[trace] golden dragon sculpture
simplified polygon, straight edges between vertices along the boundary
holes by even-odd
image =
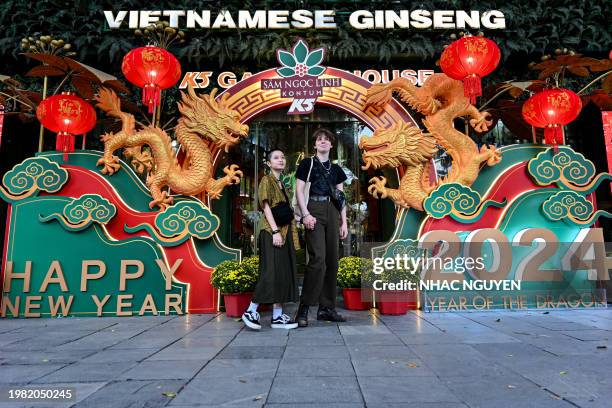
[[[386,188],[386,179],[382,177],[372,177],[368,191],[375,197],[389,198],[402,207],[423,210],[423,200],[439,185],[429,179],[429,167],[433,156],[437,150],[436,144],[443,148],[452,159],[452,167],[447,177],[438,183],[454,182],[469,186],[476,180],[482,164],[495,165],[501,160],[501,153],[497,149],[484,145],[479,150],[475,142],[467,135],[455,129],[453,125],[454,118],[470,116],[470,125],[479,132],[486,131],[491,123],[488,119],[489,114],[479,112],[464,95],[463,84],[443,74],[431,75],[420,89],[404,78],[398,78],[386,84],[376,85],[368,89],[366,105],[381,106],[390,101],[393,91],[397,91],[400,99],[425,116],[423,121],[429,133],[424,133],[417,127],[407,124],[401,124],[384,129],[378,128],[372,137],[362,137],[358,146],[364,151],[362,156],[365,163],[364,169],[372,168],[405,166],[405,172],[400,182],[399,189]]]
[[[141,172],[145,169],[149,171],[146,182],[153,199],[149,204],[150,208],[157,206],[163,210],[173,203],[173,198],[163,188],[167,186],[175,193],[186,195],[194,195],[205,193],[212,199],[219,198],[224,187],[230,184],[239,183],[242,173],[235,164],[223,168],[225,176],[214,180],[213,157],[211,151],[211,144],[226,151],[248,133],[248,126],[240,124],[238,112],[227,107],[226,95],[222,96],[219,101],[215,100],[216,89],[209,95],[197,96],[191,87],[187,93],[182,92],[182,101],[178,106],[181,116],[175,129],[176,140],[185,152],[185,159],[180,164],[172,148],[171,139],[166,132],[157,127],[149,126],[136,130],[134,115],[121,111],[120,100],[113,91],[102,88],[96,98],[98,107],[109,115],[120,119],[122,123],[121,131],[117,133],[106,133],[101,137],[104,144],[104,154],[97,164],[103,166],[101,172],[110,175],[120,169],[119,158],[113,154],[117,149],[124,148],[125,155],[134,159],[135,168]],[[146,145],[151,150],[141,150]]]

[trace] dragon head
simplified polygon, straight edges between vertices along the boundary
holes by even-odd
[[[215,96],[217,92],[216,88],[208,95],[197,96],[192,87],[188,87],[188,93],[182,92],[182,102],[178,104],[179,110],[183,116],[178,120],[187,130],[196,133],[215,144],[219,148],[227,152],[230,147],[238,143],[241,137],[247,136],[249,131],[249,126],[241,124],[239,113],[228,106],[227,99],[230,94],[225,94],[221,96],[220,100],[216,100]]]
[[[396,124],[389,128],[378,128],[371,137],[361,137],[359,144],[359,148],[364,151],[362,157],[365,163],[364,169],[386,167],[398,167],[401,165],[416,165],[424,162],[430,159],[437,150],[435,140],[431,137],[424,135],[419,128],[405,122]]]

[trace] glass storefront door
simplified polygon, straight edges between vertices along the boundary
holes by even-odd
[[[226,189],[222,198],[213,202],[213,210],[222,220],[219,234],[226,245],[241,249],[244,257],[257,253],[258,222],[263,215],[257,206],[258,180],[266,173],[265,154],[274,148],[282,149],[287,159],[287,165],[283,177],[292,198],[295,185],[295,171],[301,159],[314,155],[314,144],[310,137],[317,128],[324,127],[335,133],[337,140],[331,153],[331,160],[342,167],[348,177],[344,187],[347,198],[347,216],[349,227],[349,236],[341,245],[340,252],[341,256],[359,255],[360,246],[365,242],[385,241],[392,235],[395,219],[395,209],[391,200],[376,200],[367,193],[368,180],[375,175],[383,175],[374,171],[365,172],[361,169],[360,154],[358,147],[359,136],[372,134],[365,125],[352,116],[330,108],[317,107],[311,115],[287,115],[284,110],[273,111],[259,117],[249,123],[250,135],[221,160],[221,164],[237,163],[243,171],[244,176],[239,186],[232,186]],[[390,180],[390,186],[397,182],[394,171],[385,171],[384,175]],[[298,262],[304,262],[303,248],[298,254]]]

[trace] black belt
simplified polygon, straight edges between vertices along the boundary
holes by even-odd
[[[324,202],[325,201],[330,201],[330,196],[320,196],[314,195],[316,196],[311,196],[310,195],[309,200],[314,201]]]

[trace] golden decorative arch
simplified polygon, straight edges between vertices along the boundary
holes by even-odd
[[[320,76],[321,79],[332,78],[341,78],[342,82],[341,87],[323,87],[323,95],[317,98],[316,104],[334,107],[350,114],[362,121],[373,131],[380,128],[389,128],[396,124],[407,123],[418,126],[416,122],[405,108],[393,98],[390,102],[381,107],[366,106],[367,91],[373,84],[347,71],[327,66],[325,73]],[[280,89],[265,90],[261,88],[261,81],[268,79],[279,78],[275,68],[260,72],[235,84],[217,96],[217,101],[224,95],[229,94],[225,102],[227,107],[238,112],[240,116],[240,122],[246,124],[259,115],[274,110],[289,106],[293,99],[280,97]],[[213,164],[216,169],[221,151],[217,148],[213,153]],[[401,166],[398,170],[398,177],[402,176],[404,172]]]
[[[366,107],[367,89],[371,87],[371,83],[347,71],[329,67],[320,77],[321,79],[332,78],[341,78],[343,84],[338,87],[323,87],[323,96],[319,96],[316,103],[338,108],[358,118],[373,130],[381,127],[386,128],[400,122],[409,122],[416,124],[406,109],[394,100],[390,103],[380,108],[371,106]],[[228,107],[240,113],[241,123],[247,123],[260,114],[287,106],[292,102],[292,98],[281,98],[279,89],[265,90],[261,89],[261,82],[267,79],[278,78],[275,69],[270,69],[256,74],[240,82],[229,88],[219,96],[226,94],[230,95],[227,100]]]

